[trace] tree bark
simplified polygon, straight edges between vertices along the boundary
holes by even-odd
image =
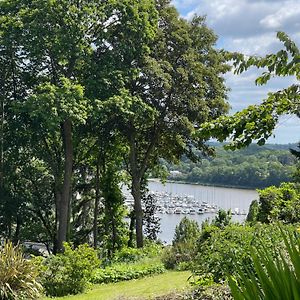
[[[135,227],[136,225],[136,245],[139,249],[143,247],[143,214],[141,202],[141,178],[137,162],[137,157],[135,139],[134,133],[131,137],[130,146],[130,160],[131,184],[131,192],[134,199]]]
[[[132,174],[133,178],[132,179],[132,193],[134,200],[135,221],[136,229],[136,241],[138,249],[143,247],[143,212],[141,202],[141,184],[140,179],[136,174]]]
[[[58,226],[57,237],[57,251],[62,253],[63,249],[63,242],[67,241],[67,236],[69,217],[69,209],[71,194],[72,180],[73,158],[72,132],[72,125],[71,120],[68,119],[63,122],[62,127],[62,134],[64,150],[64,175],[60,199],[57,199]]]
[[[4,116],[5,118],[4,111],[4,101],[2,97],[1,98],[1,102],[0,106],[1,112],[1,121],[0,128],[1,132],[0,141],[0,195],[3,190],[4,184]]]
[[[95,181],[95,200],[94,211],[93,230],[93,242],[95,250],[97,248],[98,238],[98,215],[99,211],[100,195],[100,177],[99,162],[97,162],[96,176]]]
[[[129,234],[128,247],[133,248],[134,246],[133,240],[134,238],[135,219],[135,212],[133,211],[131,212],[130,213],[130,217]]]

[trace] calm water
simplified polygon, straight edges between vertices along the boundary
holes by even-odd
[[[189,195],[194,197],[194,199],[200,202],[205,201],[211,204],[215,204],[220,208],[233,210],[238,207],[240,211],[246,210],[244,211],[248,212],[251,201],[258,198],[258,193],[254,190],[250,190],[231,188],[227,188],[206,186],[174,183],[167,183],[164,185],[159,182],[151,181],[149,184],[149,190],[155,192],[166,192],[170,193],[174,196],[184,196]],[[171,214],[160,214],[161,220],[161,229],[162,231],[159,236],[162,241],[169,243],[172,241],[176,225],[178,224],[183,217],[183,215]],[[200,224],[207,218],[211,219],[216,215],[213,213],[206,213],[199,215],[184,215],[189,218],[195,220]],[[244,215],[233,215],[233,220],[238,221],[242,221],[247,217]]]
[[[248,211],[250,204],[253,200],[258,198],[258,193],[254,190],[250,190],[231,188],[216,187],[196,185],[175,183],[169,183],[163,184],[156,181],[150,181],[148,186],[150,191],[155,192],[166,192],[171,194],[171,196],[191,196],[200,203],[204,201],[210,204],[214,204],[221,208],[228,210],[229,209],[233,210],[237,208],[241,211]],[[159,214],[161,221],[161,231],[159,238],[166,243],[171,243],[174,233],[176,225],[178,224],[183,217],[183,215],[173,214]],[[187,217],[197,221],[200,226],[202,222],[207,219],[211,219],[216,215],[213,213],[206,213],[199,215],[184,215]],[[233,215],[232,220],[241,222],[247,217],[244,215]]]

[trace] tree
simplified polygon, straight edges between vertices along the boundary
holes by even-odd
[[[159,158],[163,158],[169,161],[176,161],[184,154],[195,160],[196,156],[193,152],[193,146],[206,153],[210,150],[204,143],[206,139],[201,137],[194,138],[195,130],[204,122],[216,118],[227,111],[228,106],[224,100],[227,96],[222,75],[227,69],[222,54],[213,48],[217,38],[212,31],[206,26],[204,18],[196,17],[190,22],[180,18],[175,8],[170,5],[170,1],[162,0],[156,2],[156,6],[159,16],[158,29],[154,39],[150,45],[150,52],[139,61],[135,61],[139,76],[131,76],[122,89],[120,95],[113,97],[107,102],[108,114],[114,113],[116,128],[124,137],[129,148],[129,153],[126,159],[126,166],[131,178],[131,190],[134,200],[137,247],[143,247],[143,214],[141,202],[142,196],[142,181],[147,177],[147,173],[159,164]]]
[[[299,222],[300,202],[299,191],[299,187],[294,183],[283,183],[278,187],[271,186],[265,189],[259,191],[259,198],[258,203],[256,203],[251,206],[252,210],[252,219],[249,221],[258,221],[264,223],[270,223],[278,221],[281,221],[285,223],[295,223]]]
[[[5,116],[3,117],[3,104],[12,98],[16,102],[11,113],[12,119],[16,119],[18,124],[17,129],[20,136],[24,136],[18,146],[25,152],[30,148],[30,155],[42,161],[53,178],[52,194],[56,208],[56,235],[55,249],[59,251],[63,250],[63,241],[68,240],[73,177],[77,158],[73,153],[78,153],[78,149],[74,149],[78,144],[80,129],[91,117],[91,108],[96,106],[95,93],[102,100],[116,93],[115,86],[110,86],[109,79],[114,78],[122,84],[123,78],[117,74],[126,59],[130,56],[131,62],[140,54],[148,51],[145,41],[149,40],[154,33],[156,19],[151,17],[157,13],[152,1],[89,1],[85,0],[75,1],[57,0],[45,2],[41,0],[27,1],[12,1],[4,0],[0,5],[1,66],[7,66],[1,70],[1,82],[5,82],[0,97],[1,110],[0,151],[0,178],[2,183],[4,161],[3,157]],[[107,92],[100,96],[95,92],[99,89],[96,72],[100,69],[99,76],[106,75],[100,85],[100,90]],[[109,57],[113,58],[109,62],[114,72],[110,73],[109,64],[101,65],[94,63]],[[133,72],[136,68],[129,68],[124,76]],[[93,70],[92,74],[87,70]]]
[[[222,229],[230,224],[232,220],[231,212],[230,210],[226,211],[227,210],[220,209],[217,214],[215,218],[213,219],[212,224],[214,226],[218,227]]]
[[[248,145],[255,139],[259,145],[263,145],[272,133],[278,121],[279,116],[286,114],[294,114],[300,117],[300,85],[296,83],[288,87],[273,93],[269,93],[267,98],[258,105],[252,105],[245,109],[231,116],[222,116],[212,122],[204,124],[197,134],[201,135],[214,137],[222,141],[230,137],[231,143],[225,147],[232,149],[240,148]],[[237,53],[227,54],[229,59],[233,59],[234,63],[235,73],[241,73],[253,66],[266,69],[261,76],[256,79],[256,84],[261,85],[265,84],[274,76],[294,76],[297,82],[300,78],[300,67],[299,62],[300,54],[299,49],[295,43],[283,32],[277,32],[278,39],[284,44],[285,48],[279,51],[275,54],[270,54],[263,57],[250,56],[250,57]]]
[[[200,235],[200,231],[198,223],[196,221],[188,219],[187,217],[184,217],[176,227],[175,230],[174,237],[172,243],[174,245],[181,243],[190,243],[194,244],[196,242]]]

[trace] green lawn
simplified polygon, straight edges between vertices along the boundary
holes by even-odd
[[[117,283],[97,285],[94,285],[93,288],[84,294],[74,296],[70,296],[58,298],[43,298],[43,300],[49,299],[88,300],[109,300],[120,299],[121,297],[125,297],[129,299],[151,299],[151,297],[156,296],[167,294],[170,292],[183,290],[189,288],[189,284],[187,280],[190,275],[190,272],[177,272],[174,271],[150,277],[143,278],[137,280],[125,281]]]

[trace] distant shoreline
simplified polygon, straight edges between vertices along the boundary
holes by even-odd
[[[264,189],[262,188],[254,188],[243,186],[226,185],[216,184],[212,184],[196,182],[190,182],[171,180],[165,180],[165,183],[170,183],[185,184],[193,185],[200,186],[198,185],[205,186],[213,187],[232,188],[246,190],[251,190],[255,191],[258,189]],[[164,183],[158,178],[149,178],[148,181],[153,182]]]

